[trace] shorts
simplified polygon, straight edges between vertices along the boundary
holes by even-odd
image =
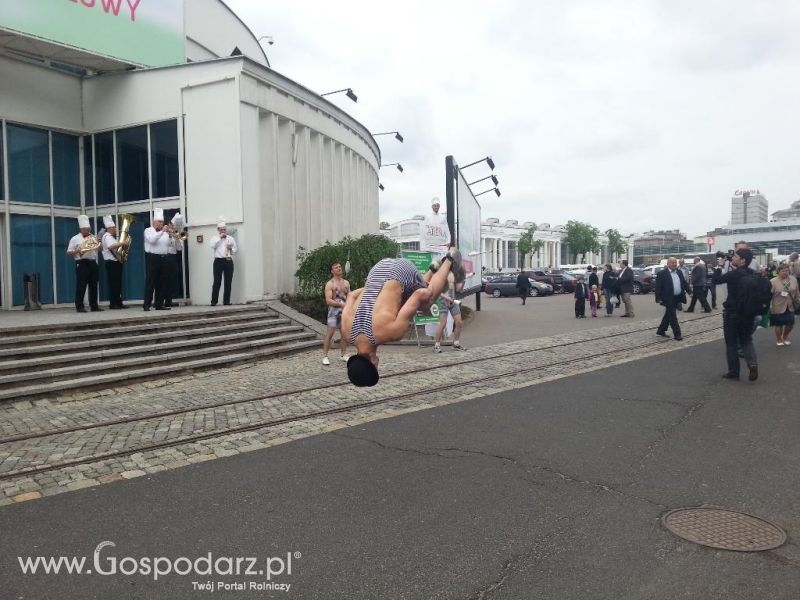
[[[341,329],[341,312],[335,315],[329,315],[326,322],[329,328]]]
[[[460,308],[460,304],[443,300],[442,303],[442,314],[446,314],[448,311],[453,318],[461,314]]]

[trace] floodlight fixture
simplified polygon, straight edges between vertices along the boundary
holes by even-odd
[[[494,185],[497,186],[499,183],[498,179],[495,175],[491,175],[480,179],[468,184],[470,186],[488,179],[491,179]]]
[[[382,164],[381,167],[390,166],[396,166],[397,169],[402,173],[404,170],[401,164],[399,163],[385,163],[387,164]]]
[[[475,195],[475,197],[477,197],[490,192],[494,191],[498,197],[501,195],[499,188],[495,187]]]
[[[353,102],[357,102],[358,98],[351,88],[346,88],[338,90],[321,94],[321,96],[326,96],[338,93],[345,92],[348,98],[350,98]]]
[[[495,164],[491,157],[487,156],[479,160],[460,167],[458,168],[461,170],[468,168],[472,166],[480,163],[485,161],[493,172]]]
[[[383,184],[379,182],[378,187],[380,191],[384,191],[385,188],[384,188]]]
[[[373,137],[377,136],[394,134],[395,139],[402,143],[404,142],[403,136],[397,131],[391,131],[387,132],[373,133]]]
[[[275,43],[274,40],[273,36],[267,35],[265,35],[258,38],[257,42],[260,44],[262,40],[267,40],[268,45],[272,45]]]

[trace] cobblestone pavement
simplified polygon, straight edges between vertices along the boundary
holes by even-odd
[[[111,424],[98,428],[53,434],[31,440],[12,441],[0,444],[0,474],[88,458],[93,462],[0,480],[0,506],[135,477],[267,447],[384,418],[494,394],[720,339],[721,319],[716,315],[709,317],[697,316],[684,320],[684,342],[655,338],[656,320],[638,321],[587,332],[579,332],[436,355],[427,350],[394,349],[381,359],[382,382],[375,388],[361,389],[347,385],[344,364],[334,360],[332,367],[322,367],[318,350],[275,360],[99,391],[45,399],[7,403],[0,406],[0,438],[41,433],[166,412],[191,410],[177,414],[156,416],[131,423]],[[306,416],[303,420],[236,433],[224,433],[227,429],[277,420]],[[307,416],[319,412],[379,400],[387,402],[328,416]],[[435,394],[435,387],[462,383],[454,392]],[[221,433],[203,441],[182,441],[191,435]],[[142,446],[171,442],[171,447],[146,450]],[[122,457],[103,458],[103,454],[130,451]],[[239,403],[215,407],[210,405],[234,400]],[[404,372],[427,368],[424,374]]]

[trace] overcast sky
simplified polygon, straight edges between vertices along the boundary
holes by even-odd
[[[402,145],[389,136],[378,137],[384,163],[402,162],[404,174],[391,167],[381,168],[380,218],[390,222],[428,211],[431,196],[444,196],[444,160],[451,153],[461,165],[492,155],[503,196],[481,195],[483,216],[558,224],[577,218],[604,230],[613,226],[624,234],[678,228],[691,237],[729,223],[732,192],[740,188],[758,188],[768,197],[770,214],[800,197],[799,107],[800,100],[800,2],[789,0],[647,0],[403,1],[303,1],[275,3],[258,0],[226,0],[256,35],[274,35],[275,45],[265,46],[274,69],[319,93],[351,86],[359,98],[355,105],[342,94],[328,97],[372,131],[400,130],[406,141]],[[489,175],[488,168],[481,164],[465,171],[470,181]]]

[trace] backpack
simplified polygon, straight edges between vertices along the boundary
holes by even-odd
[[[767,313],[772,297],[772,288],[770,280],[763,276],[748,269],[746,274],[739,279],[738,286],[738,291],[737,312],[747,316],[763,315]]]

